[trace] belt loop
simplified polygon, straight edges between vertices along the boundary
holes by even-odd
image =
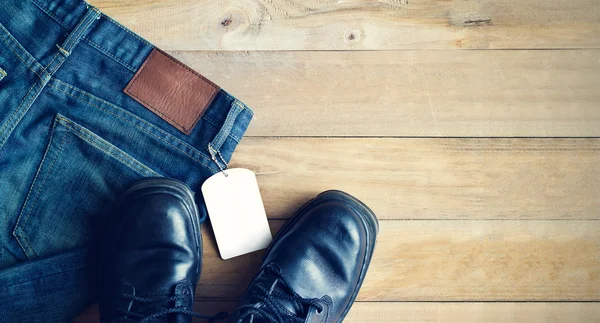
[[[85,35],[92,23],[101,17],[101,12],[95,7],[88,5],[86,14],[70,33],[65,41],[60,45],[56,44],[58,51],[53,60],[47,65],[47,71],[52,74],[61,66],[64,61],[71,53],[73,49]]]
[[[227,163],[222,156],[220,152],[220,149],[225,142],[235,124],[236,119],[238,116],[245,108],[238,100],[234,100],[231,107],[221,128],[215,137],[208,145],[208,149],[211,156],[214,162],[221,168],[226,168],[228,167]],[[222,166],[217,160],[218,157],[222,163]]]

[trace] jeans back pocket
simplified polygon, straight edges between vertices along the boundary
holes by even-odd
[[[102,227],[103,219],[114,205],[118,196],[129,183],[143,177],[155,177],[160,175],[123,151],[91,131],[61,115],[57,115],[52,127],[48,146],[20,213],[13,235],[30,259],[47,256],[88,244],[97,233],[95,229]]]

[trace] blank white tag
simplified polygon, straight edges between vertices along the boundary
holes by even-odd
[[[235,168],[225,170],[227,176],[222,172],[215,174],[206,180],[201,188],[217,243],[221,258],[227,259],[266,248],[271,243],[272,238],[255,174],[248,169]]]

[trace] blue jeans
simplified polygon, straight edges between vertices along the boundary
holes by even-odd
[[[120,194],[129,183],[143,177],[163,176],[180,179],[197,192],[204,180],[226,166],[252,118],[252,111],[244,104],[162,52],[157,52],[169,66],[152,62],[154,46],[80,0],[0,0],[0,322],[67,322],[93,301],[96,281],[93,250],[98,246],[105,219]],[[175,88],[192,87],[191,91],[173,94],[160,79],[161,75],[178,75],[182,73],[188,78]],[[189,111],[170,106],[179,100],[200,102]],[[202,216],[207,216],[201,194],[195,194]],[[134,96],[125,89],[137,79],[139,83],[129,87],[139,92]],[[158,73],[139,74],[152,65]],[[147,81],[158,74],[159,82]],[[204,92],[200,97],[194,97],[194,92]]]

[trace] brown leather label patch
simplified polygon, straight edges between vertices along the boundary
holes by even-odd
[[[201,75],[169,55],[157,49],[153,50],[124,90],[125,93],[178,129],[186,134],[190,133],[207,107],[211,104],[220,88]]]

